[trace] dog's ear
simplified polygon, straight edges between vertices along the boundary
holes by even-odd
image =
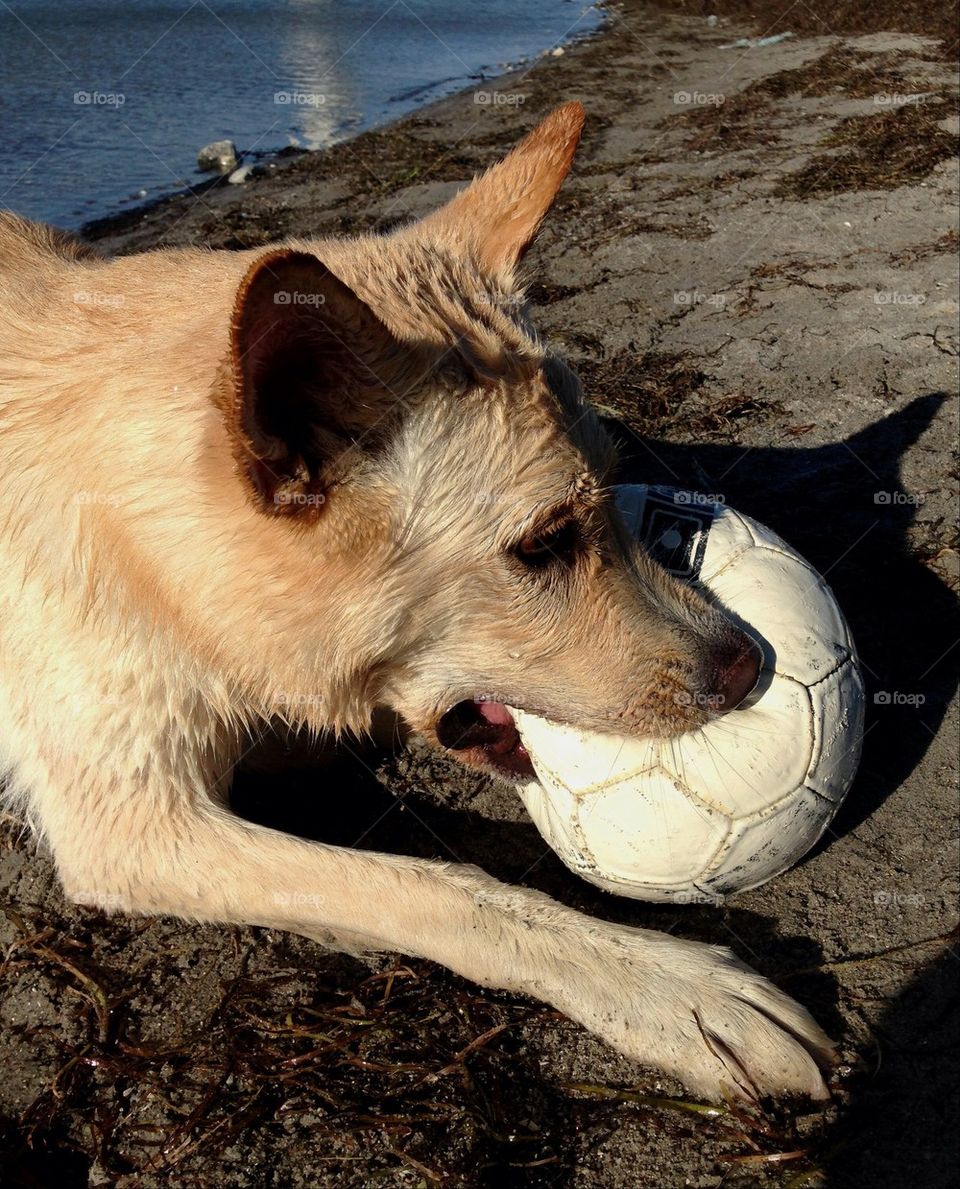
[[[504,159],[477,178],[442,208],[422,220],[417,233],[439,240],[471,256],[482,269],[494,275],[511,270],[531,244],[543,219],[553,202],[570,168],[584,122],[584,109],[579,102],[571,102],[556,109],[517,145]]]
[[[256,260],[238,289],[230,330],[231,354],[221,379],[218,396],[238,467],[255,504],[264,512],[310,522],[319,516],[331,486],[381,442],[391,423],[391,411],[396,405],[394,385],[402,385],[401,362],[405,352],[370,307],[311,254],[281,249]]]

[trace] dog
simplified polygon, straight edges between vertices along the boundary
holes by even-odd
[[[739,701],[757,680],[757,647],[716,608],[654,564],[624,532],[608,489],[616,454],[569,368],[535,336],[523,298],[519,266],[571,165],[584,117],[579,103],[556,109],[506,156],[426,219],[383,234],[344,240],[296,240],[240,252],[166,249],[109,260],[63,234],[6,214],[0,224],[0,755],[8,799],[50,849],[67,896],[100,909],[283,928],[347,952],[397,951],[441,963],[466,978],[544,1000],[638,1062],[664,1070],[704,1097],[792,1093],[823,1097],[832,1044],[806,1011],[724,949],[588,918],[532,890],[506,886],[474,867],[354,851],[286,835],[233,816],[224,790],[250,739],[264,723],[284,721],[321,737],[363,731],[381,706],[465,763],[513,782],[533,772],[508,706],[599,731],[670,738]]]

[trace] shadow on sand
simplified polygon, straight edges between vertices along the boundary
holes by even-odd
[[[916,509],[900,481],[900,458],[928,426],[946,396],[938,393],[922,397],[846,440],[818,448],[745,448],[725,445],[688,446],[633,439],[619,480],[670,484],[723,495],[725,501],[762,521],[786,538],[826,576],[848,618],[861,655],[867,686],[867,731],[860,773],[824,847],[865,820],[913,771],[939,727],[958,680],[948,646],[958,638],[956,598],[910,550],[906,534]],[[823,957],[819,945],[809,937],[781,936],[774,921],[732,906],[652,906],[611,898],[572,878],[529,822],[496,822],[468,808],[439,805],[415,794],[396,796],[374,775],[375,757],[340,756],[322,767],[308,766],[284,773],[282,798],[277,798],[277,777],[240,773],[233,792],[234,807],[245,816],[293,833],[341,845],[474,862],[506,881],[525,882],[586,913],[724,944],[748,936],[768,975],[816,967]],[[929,966],[888,1010],[878,1035],[885,1059],[876,1076],[868,1078],[839,1124],[829,1163],[829,1185],[849,1189],[889,1183],[897,1170],[913,1189],[938,1189],[956,1183],[956,1141],[947,1114],[957,1095],[957,959],[949,955]],[[813,972],[789,987],[836,1036],[841,1028],[833,977]],[[444,785],[463,785],[463,769],[439,755],[427,761]],[[885,690],[924,694],[923,707],[876,703],[874,695]],[[548,1094],[535,1068],[516,1070],[521,1096]],[[556,1101],[550,1111],[566,1117],[576,1105]],[[487,1166],[508,1175],[492,1152]],[[424,758],[413,772],[423,782]]]

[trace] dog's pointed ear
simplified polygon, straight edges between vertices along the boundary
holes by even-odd
[[[238,468],[256,506],[266,513],[310,521],[318,518],[332,485],[385,435],[395,401],[394,383],[403,384],[399,366],[403,352],[389,330],[364,302],[317,258],[305,252],[283,249],[259,258],[249,269],[238,289],[230,328],[230,356],[220,378],[218,397]]]
[[[571,102],[554,110],[502,160],[477,178],[442,208],[423,219],[418,226],[418,234],[439,240],[471,256],[483,270],[495,275],[513,268],[531,244],[571,165],[584,122],[584,108],[579,102]]]

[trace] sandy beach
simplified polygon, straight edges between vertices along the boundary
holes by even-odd
[[[87,227],[86,237],[110,254],[191,244],[236,250],[284,238],[384,231],[439,204],[560,101],[581,99],[589,116],[575,167],[527,263],[535,317],[544,335],[567,354],[623,446],[625,479],[674,483],[714,494],[770,525],[825,573],[851,624],[868,680],[867,736],[859,779],[825,839],[799,866],[770,884],[720,904],[653,906],[610,898],[576,879],[547,850],[513,794],[416,745],[397,753],[346,754],[324,770],[244,778],[236,806],[253,819],[340,843],[469,861],[596,915],[729,946],[807,1005],[841,1045],[831,1104],[703,1115],[677,1085],[632,1066],[556,1013],[504,994],[483,992],[435,966],[388,958],[362,963],[277,932],[107,917],[66,903],[47,860],[6,820],[0,874],[7,915],[1,919],[0,1156],[15,1185],[320,1187],[429,1186],[618,1189],[742,1186],[945,1189],[956,1178],[957,912],[956,448],[958,363],[956,70],[936,38],[887,26],[812,30],[660,8],[629,2],[610,6],[604,31],[555,55],[323,152],[284,155],[242,185],[215,184]],[[761,46],[740,41],[795,33]]]

